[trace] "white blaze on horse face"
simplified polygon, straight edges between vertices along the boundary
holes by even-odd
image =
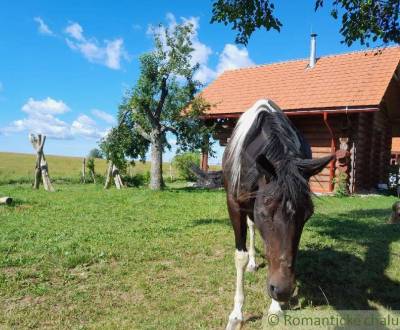
[[[249,262],[247,266],[246,270],[250,272],[253,272],[257,270],[257,267],[255,257],[256,252],[255,249],[255,235],[254,222],[249,219],[249,217],[247,217],[247,223],[249,230],[249,250],[248,248],[249,256]]]
[[[278,314],[282,313],[282,310],[279,302],[273,299],[272,298],[271,304],[268,311],[269,314]]]
[[[244,303],[244,272],[249,260],[249,256],[248,252],[235,250],[235,254],[236,278],[236,289],[234,299],[234,307],[229,317],[228,323],[226,329],[227,330],[231,330],[240,329],[241,324],[243,320],[242,308]]]

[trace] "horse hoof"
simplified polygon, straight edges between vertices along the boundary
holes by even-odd
[[[246,271],[249,272],[256,272],[258,268],[258,265],[254,263],[251,263],[249,262],[246,268]]]
[[[234,319],[229,319],[228,323],[226,327],[226,330],[240,330],[242,325],[242,320],[236,318]]]

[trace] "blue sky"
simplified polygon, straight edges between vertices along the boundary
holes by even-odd
[[[138,56],[152,49],[152,39],[148,32],[149,26],[161,23],[166,25],[189,20],[195,24],[196,34],[193,39],[196,52],[193,57],[202,65],[198,76],[206,84],[225,69],[308,57],[309,51],[309,36],[311,31],[318,33],[317,46],[318,56],[363,49],[358,43],[350,48],[340,43],[339,24],[330,17],[327,8],[314,13],[314,1],[275,1],[276,12],[283,24],[282,33],[259,31],[252,36],[247,49],[234,44],[235,33],[222,24],[210,24],[212,1],[184,1],[180,0],[128,1],[37,0],[33,1],[2,0],[0,14],[0,151],[33,152],[27,137],[30,132],[43,132],[49,136],[45,149],[47,154],[85,156],[88,152],[114,123],[114,117],[125,90],[135,84],[139,73]],[[173,156],[169,151],[165,156],[166,161]],[[222,150],[218,147],[218,156]]]

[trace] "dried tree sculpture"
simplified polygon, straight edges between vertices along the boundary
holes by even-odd
[[[33,147],[37,153],[36,165],[35,170],[35,177],[33,186],[35,189],[39,189],[41,179],[43,182],[44,190],[53,192],[54,190],[53,186],[52,186],[48,170],[48,166],[43,150],[44,144],[47,136],[39,134],[36,137],[34,134],[30,134],[29,139]]]

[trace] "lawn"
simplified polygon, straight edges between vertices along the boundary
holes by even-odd
[[[224,326],[233,302],[235,276],[233,235],[227,216],[224,192],[170,188],[162,192],[153,192],[143,188],[132,188],[119,191],[112,189],[105,191],[100,185],[57,184],[57,192],[33,191],[26,185],[0,185],[0,195],[9,195],[15,198],[15,205],[0,208],[0,328],[67,328],[184,329],[220,329]],[[394,197],[342,198],[324,197],[316,199],[316,212],[304,229],[297,265],[298,292],[289,305],[293,309],[368,309],[381,308],[400,309],[400,226],[385,225]],[[246,273],[246,282],[245,329],[260,329],[263,315],[270,300],[265,294],[266,270],[260,240],[257,236],[258,261],[264,264],[256,273]]]

